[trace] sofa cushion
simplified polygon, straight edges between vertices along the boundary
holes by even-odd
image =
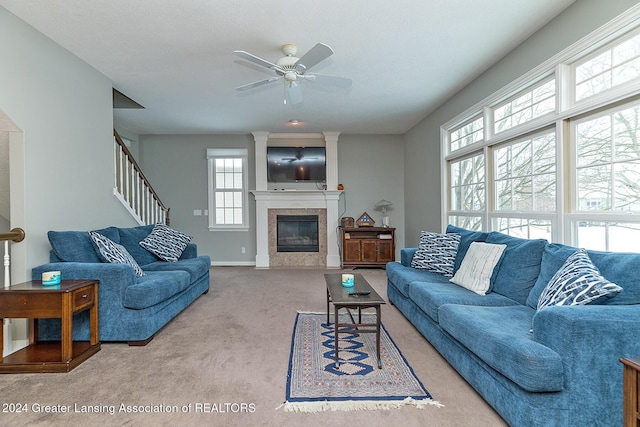
[[[103,260],[110,263],[114,263],[130,265],[134,270],[136,277],[141,277],[145,275],[144,271],[140,267],[123,246],[116,243],[96,232],[92,231],[89,234]]]
[[[535,310],[521,305],[506,307],[487,307],[446,304],[439,309],[440,326],[448,333],[470,351],[500,373],[529,392],[553,392],[562,390],[564,381],[562,358],[557,352],[533,340],[530,330]]]
[[[47,235],[53,251],[59,260],[66,262],[98,263],[103,261],[98,252],[97,252],[87,231],[49,231]],[[117,227],[109,227],[104,229],[94,230],[117,244],[120,240]]]
[[[412,282],[421,282],[444,283],[451,285],[448,278],[440,274],[405,266],[399,263],[391,262],[386,265],[386,273],[388,281],[396,287],[400,293],[409,299],[409,289]]]
[[[137,279],[136,284],[127,287],[124,294],[123,301],[123,306],[132,309],[142,309],[156,305],[170,298],[188,288],[191,282],[189,273],[182,271],[177,270],[173,271],[164,271],[160,272],[154,271],[149,272],[143,277]]]
[[[477,231],[473,231],[469,230],[449,224],[446,229],[446,233],[454,233],[460,235],[460,243],[458,248],[458,252],[454,263],[454,274],[460,266],[469,247],[472,242],[476,241],[481,242],[485,241],[486,237],[488,236],[488,232]]]
[[[585,305],[604,297],[612,297],[618,294],[622,288],[604,278],[593,264],[584,249],[580,249],[569,256],[563,265],[555,274],[543,290],[538,302],[537,310],[552,305]]]
[[[120,244],[124,246],[138,263],[140,265],[146,265],[158,261],[158,257],[141,247],[139,243],[150,234],[154,227],[154,225],[146,225],[127,228],[120,228],[118,229],[120,236]]]
[[[171,228],[164,224],[159,223],[155,225],[150,234],[140,241],[139,245],[159,258],[168,262],[174,262],[178,260],[192,238],[185,234]]]
[[[619,305],[640,304],[640,284],[637,279],[640,275],[640,253],[616,252],[607,252],[587,250],[587,254],[602,276],[624,289],[614,298],[602,298],[594,302],[594,304]],[[541,293],[554,275],[562,266],[569,256],[573,254],[578,248],[562,244],[552,243],[545,248],[541,264],[541,272],[527,300],[527,305],[536,309]]]
[[[481,242],[472,242],[461,264],[454,277],[450,279],[451,282],[470,290],[480,295],[484,295],[491,289],[491,281],[494,271],[500,260],[506,245],[498,245]]]
[[[172,271],[179,270],[189,273],[191,282],[194,282],[205,274],[211,268],[210,258],[207,256],[199,256],[195,258],[183,259],[173,262],[158,261],[147,265],[142,266],[144,271]]]
[[[493,291],[508,297],[524,305],[539,275],[542,254],[548,242],[543,239],[524,239],[511,236],[498,232],[490,232],[486,239],[486,243],[507,244],[493,283]]]
[[[482,296],[471,291],[451,283],[421,282],[412,282],[407,288],[408,292],[408,296],[415,304],[435,322],[439,322],[439,310],[443,305],[452,303],[456,304],[474,306],[509,306],[518,305],[518,303],[502,295],[492,292]]]
[[[419,245],[412,259],[411,267],[425,270],[441,274],[447,277],[452,277],[456,255],[460,241],[460,235],[453,233],[442,234],[423,231],[421,233]]]

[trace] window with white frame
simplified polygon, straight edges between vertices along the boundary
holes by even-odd
[[[209,184],[209,229],[231,229],[248,228],[247,218],[248,193],[247,188],[247,149],[207,149]]]
[[[485,158],[483,153],[478,154],[454,161],[449,164],[450,196],[449,194],[450,208],[450,223],[464,228],[473,229],[481,229],[481,215],[478,213],[483,213],[485,208]]]
[[[630,104],[586,117],[575,121],[572,126],[575,130],[575,197],[572,203],[572,212],[576,214],[571,220],[571,229],[578,244],[604,250],[637,250],[637,242],[640,237],[640,224],[628,221],[626,217],[640,214],[640,104]]]
[[[575,64],[575,73],[576,101],[582,100],[640,77],[640,34],[635,34],[603,49]]]
[[[452,131],[450,139],[450,151],[454,151],[480,141],[484,140],[484,121],[482,116],[471,120],[467,123]]]
[[[554,212],[556,208],[556,157],[555,132],[552,131],[518,140],[510,144],[498,147],[494,151],[495,175],[494,179],[495,191],[495,211],[527,212]]]
[[[443,189],[446,222],[471,229],[493,230],[524,238],[541,238],[595,250],[636,251],[640,235],[640,76],[640,7],[620,22],[612,21],[608,34],[600,30],[528,73],[528,84],[524,77],[492,95],[443,127],[443,162],[448,172],[447,187]],[[603,45],[603,38],[612,38],[615,33],[617,38]],[[491,132],[486,132],[483,123],[491,123]],[[462,149],[473,144],[473,153]],[[629,31],[618,38],[622,28]]]
[[[496,134],[528,122],[554,111],[556,104],[556,84],[555,79],[548,79],[540,83],[519,93],[508,101],[498,106],[493,109],[494,121],[494,131]]]

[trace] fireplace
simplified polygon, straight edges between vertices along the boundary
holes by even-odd
[[[318,215],[277,215],[277,252],[319,252],[318,219]]]

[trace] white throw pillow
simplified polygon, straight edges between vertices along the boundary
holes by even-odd
[[[500,260],[506,246],[503,244],[493,244],[477,242],[472,242],[461,263],[460,267],[450,281],[455,284],[470,290],[480,295],[485,295],[490,289],[491,283],[490,279],[496,266]]]

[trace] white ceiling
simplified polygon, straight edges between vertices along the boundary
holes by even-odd
[[[215,133],[245,133],[256,130],[276,132],[315,132],[324,130],[369,134],[402,134],[576,0],[318,0],[314,1],[246,0],[0,0],[1,5],[110,78],[115,88],[142,105],[146,109],[115,109],[116,123],[140,134]],[[235,92],[234,87],[272,76],[271,71],[251,64],[233,55],[233,50],[244,50],[272,62],[281,57],[280,46],[286,43],[297,44],[299,57],[319,42],[329,45],[336,53],[310,70],[319,73],[351,78],[354,85],[344,94],[303,87],[304,103],[296,106],[283,105],[283,81],[246,93]],[[295,127],[287,122],[293,118],[303,123]]]

